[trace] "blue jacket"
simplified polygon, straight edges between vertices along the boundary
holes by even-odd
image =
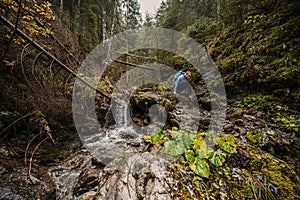
[[[185,80],[186,79],[184,75],[185,74],[183,74],[179,76],[175,82],[174,92],[176,92],[177,94],[178,87],[181,81]]]

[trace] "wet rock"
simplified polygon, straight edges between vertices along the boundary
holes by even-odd
[[[245,130],[245,129],[241,127],[236,126],[235,125],[234,130],[241,135],[244,135],[246,131]]]
[[[244,124],[244,120],[240,119],[236,119],[238,120],[235,120],[235,125],[239,126],[243,126]]]
[[[74,199],[73,189],[75,188],[76,183],[78,183],[78,178],[85,170],[86,169],[90,169],[92,166],[93,160],[89,153],[84,149],[82,149],[59,165],[53,167],[49,169],[49,174],[54,180],[56,184],[56,199],[61,200],[70,200]]]
[[[234,124],[231,123],[224,126],[224,132],[227,133],[232,133],[234,129]]]
[[[3,200],[21,200],[25,199],[23,198],[17,194],[16,195],[13,191],[12,192],[10,188],[6,187],[2,188],[0,188],[0,199]]]
[[[161,158],[157,158],[148,152],[141,154],[135,154],[122,161],[117,161],[106,169],[108,174],[106,175],[107,179],[101,181],[105,183],[101,187],[99,191],[99,195],[96,199],[117,199],[115,200],[124,199],[130,199],[134,200],[143,199],[172,199],[173,184],[172,180],[171,175],[168,169],[168,162]]]
[[[97,192],[94,191],[90,191],[82,195],[83,196],[79,199],[82,200],[92,200],[97,196]]]
[[[76,197],[87,192],[93,189],[99,184],[100,180],[99,180],[101,172],[97,169],[85,169],[85,171],[81,172],[81,173],[77,179],[77,183],[76,183],[74,188],[73,191]]]

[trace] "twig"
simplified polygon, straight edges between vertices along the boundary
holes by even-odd
[[[50,64],[49,71],[50,71],[50,75],[52,78],[53,81],[54,79],[53,72],[52,71],[52,67],[54,62],[53,58]]]
[[[33,157],[35,153],[38,149],[40,145],[44,143],[48,138],[49,140],[48,136],[47,138],[45,138],[39,143],[38,144],[35,148],[31,155],[29,162],[29,164],[28,175],[32,183],[34,184],[35,182],[32,177],[31,174],[32,163]]]
[[[65,84],[65,89],[67,92],[67,85],[69,81],[72,76],[71,74],[66,78],[65,82],[64,86]]]
[[[24,165],[26,172],[27,170],[26,171],[27,166],[27,154],[30,146],[33,141],[40,135],[41,135],[41,131],[40,133],[36,135],[31,139],[27,145],[24,156]]]
[[[17,122],[21,120],[22,119],[23,119],[35,113],[30,113],[28,114],[23,116],[19,118],[13,122],[8,126],[0,132],[0,136],[8,129]]]
[[[26,76],[24,67],[23,62],[24,54],[25,50],[30,44],[31,43],[27,43],[22,50],[20,59],[21,69],[24,77],[29,86],[30,86],[30,83],[28,79],[27,80],[27,76]]]
[[[42,88],[40,89],[45,89],[38,80],[35,75],[35,71],[34,73],[35,69],[35,67],[37,60],[43,53],[44,52],[41,52],[37,54],[33,62],[32,67],[32,74],[35,79],[40,87]]]
[[[16,33],[25,40],[29,41],[32,45],[32,46],[41,51],[49,58],[53,60],[57,63],[66,71],[71,74],[87,86],[96,91],[100,94],[106,98],[110,100],[110,97],[98,89],[93,85],[84,79],[84,78],[77,74],[67,66],[63,63],[56,57],[52,54],[46,50],[40,45],[27,35],[19,29],[14,26],[13,24],[0,14],[0,21],[1,21],[8,27],[12,29],[16,29]]]
[[[115,62],[126,65],[136,67],[145,69],[149,70],[154,71],[154,69],[149,67],[147,67],[140,65],[135,64],[122,61],[118,60],[114,60]]]
[[[147,57],[139,55],[131,54],[127,53],[123,53],[123,54],[128,56],[133,57],[139,58],[143,60],[156,61],[156,59],[155,58]],[[122,52],[117,52],[120,53]]]

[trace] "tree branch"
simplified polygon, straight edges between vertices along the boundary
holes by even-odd
[[[109,96],[105,94],[90,83],[77,74],[64,64],[53,55],[46,50],[42,47],[36,42],[19,29],[17,28],[10,22],[4,17],[1,14],[0,16],[0,20],[8,27],[12,29],[15,29],[17,34],[25,40],[29,41],[35,48],[43,52],[48,57],[53,60],[57,63],[66,71],[71,74],[83,83],[100,94],[108,99],[110,99],[110,97]]]
[[[16,21],[13,32],[10,37],[7,45],[3,55],[2,54],[1,60],[3,60],[3,59],[7,53],[12,42],[14,36],[18,28],[20,15],[22,6],[22,0],[19,0],[19,5],[17,15]]]
[[[152,68],[147,67],[140,65],[135,64],[122,61],[118,60],[114,60],[114,62],[120,63],[126,65],[136,67],[145,69],[154,71],[154,69]]]

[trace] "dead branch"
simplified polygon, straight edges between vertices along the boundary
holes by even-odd
[[[38,149],[40,146],[41,145],[48,139],[49,139],[48,137],[46,138],[44,138],[41,142],[37,144],[34,150],[31,155],[29,162],[29,166],[28,173],[29,178],[34,185],[35,182],[31,175],[31,171],[32,165],[33,157],[35,153]]]
[[[41,84],[37,78],[35,74],[35,66],[37,62],[37,59],[44,53],[42,52],[41,52],[37,54],[33,62],[32,67],[32,74],[34,78],[38,84],[41,88],[41,89],[45,89]]]
[[[50,64],[49,70],[50,72],[50,76],[52,77],[52,81],[54,79],[53,75],[52,68],[54,61],[53,59]]]
[[[24,67],[23,61],[25,49],[31,44],[29,43],[27,43],[23,48],[21,53],[20,60],[21,69],[24,77],[29,87],[31,85],[28,79],[27,78]]]
[[[66,71],[71,74],[75,77],[80,81],[92,89],[96,91],[101,95],[107,98],[108,99],[110,99],[110,97],[98,89],[90,83],[77,74],[68,67],[54,56],[42,47],[36,42],[31,38],[19,29],[17,28],[9,21],[4,17],[1,14],[0,16],[0,20],[8,27],[16,30],[16,34],[17,34],[25,40],[29,42],[30,42],[30,44],[40,51],[41,51],[49,58],[53,60],[57,63]]]
[[[27,145],[26,150],[25,148],[24,159],[24,166],[28,176],[29,178],[27,167],[27,156],[29,148],[31,144],[37,137],[41,135],[42,132],[40,130],[40,133],[36,135],[31,139]]]
[[[147,67],[140,65],[135,64],[122,61],[118,60],[114,60],[114,62],[120,63],[126,65],[136,67],[145,69],[153,71],[155,70],[152,68]]]
[[[29,116],[34,114],[35,113],[30,113],[28,114],[23,116],[17,119],[4,129],[0,132],[0,136],[7,130],[16,123],[21,120]]]
[[[52,144],[55,142],[51,134],[51,130],[48,124],[48,123],[45,118],[42,118],[40,122],[42,125],[40,132],[30,140],[29,144],[28,142],[25,152],[24,161],[25,170],[27,167],[27,156],[29,148],[31,144],[37,137],[42,135],[43,131],[47,132],[46,133],[46,138],[45,138],[40,142],[37,144],[35,148],[31,154],[31,156],[29,160],[29,166],[27,171],[26,169],[27,174],[29,178],[33,184],[35,183],[34,180],[31,175],[31,171],[32,167],[33,157],[35,153],[42,144],[47,140],[51,140]]]
[[[42,118],[41,122],[43,126],[43,130],[47,132],[46,133],[47,138],[51,140],[51,141],[53,145],[55,141],[54,140],[51,134],[51,130],[48,123],[45,118]]]
[[[132,57],[138,58],[143,60],[156,61],[156,59],[155,58],[147,57],[139,55],[132,54],[126,53],[122,53],[125,55]]]

